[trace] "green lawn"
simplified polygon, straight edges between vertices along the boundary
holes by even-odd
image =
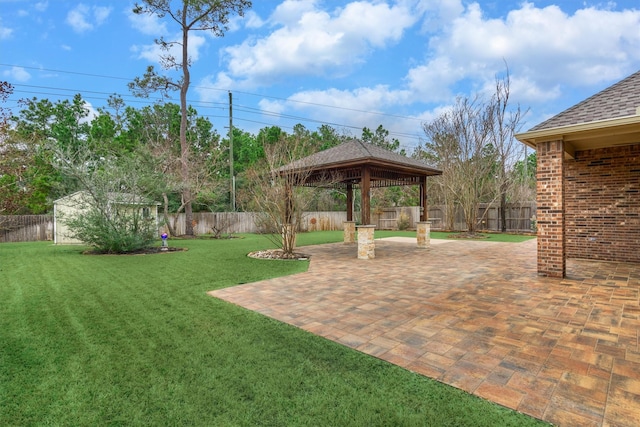
[[[189,248],[187,252],[152,255],[122,256],[81,255],[79,247],[55,247],[50,242],[0,244],[0,426],[58,425],[81,426],[107,425],[302,426],[536,426],[538,421],[313,335],[206,295],[208,290],[304,271],[308,262],[257,260],[246,257],[248,252],[270,246],[264,237],[252,235],[230,240],[174,240],[169,243]],[[341,240],[343,234],[318,232],[300,235],[299,242],[303,244]]]

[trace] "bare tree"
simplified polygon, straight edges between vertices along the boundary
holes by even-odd
[[[140,4],[136,4],[133,12],[137,14],[145,14],[154,15],[160,18],[166,17],[180,28],[182,37],[177,41],[166,40],[162,37],[154,42],[166,53],[161,58],[161,64],[164,69],[171,70],[180,70],[181,77],[178,81],[157,73],[150,65],[142,78],[137,78],[129,84],[130,89],[138,96],[147,96],[152,92],[160,91],[166,94],[170,90],[178,90],[180,94],[181,120],[180,129],[182,195],[185,205],[186,227],[186,235],[194,235],[192,203],[195,196],[191,185],[190,146],[187,140],[187,95],[190,84],[190,72],[191,60],[188,53],[189,34],[193,31],[208,31],[218,37],[222,37],[228,28],[229,16],[233,12],[243,17],[244,10],[251,7],[251,1],[245,0],[181,0],[181,6],[174,9],[170,0],[145,0]],[[179,57],[174,56],[173,49],[176,45],[180,47]]]
[[[441,176],[437,176],[430,180],[434,185],[435,197],[439,197],[440,201],[444,206],[444,229],[449,230],[455,230],[456,195],[460,184],[457,173],[457,160],[460,150],[459,146],[452,129],[450,114],[445,113],[429,124],[424,124],[423,127],[427,140],[424,147],[419,147],[414,156],[427,161],[438,166],[443,172]]]
[[[246,171],[248,186],[239,195],[239,201],[246,210],[255,210],[258,225],[275,245],[281,249],[284,257],[294,257],[296,234],[302,218],[302,213],[312,199],[311,195],[312,189],[302,186],[312,173],[312,165],[306,164],[302,158],[308,151],[308,144],[311,142],[297,135],[283,136],[275,143],[263,142],[265,156],[259,165]],[[321,179],[322,183],[328,184],[330,179]]]
[[[452,210],[455,203],[461,206],[464,214],[467,232],[474,234],[477,227],[478,204],[483,196],[488,193],[493,179],[492,171],[495,166],[495,151],[488,143],[491,129],[493,112],[490,106],[484,103],[476,96],[474,99],[458,98],[454,106],[432,122],[423,126],[428,141],[425,145],[425,150],[438,164],[443,171],[443,175],[440,180],[445,196],[445,205]],[[454,212],[447,212],[447,226],[451,225],[450,215]]]
[[[504,78],[496,78],[495,91],[490,102],[490,108],[492,109],[490,135],[491,142],[496,152],[497,169],[495,179],[497,194],[500,200],[500,205],[499,209],[501,222],[500,226],[502,232],[507,232],[506,215],[506,210],[509,194],[514,192],[518,181],[512,169],[517,157],[522,151],[522,146],[513,136],[519,131],[524,113],[518,104],[512,109],[510,102],[510,80],[508,67]]]

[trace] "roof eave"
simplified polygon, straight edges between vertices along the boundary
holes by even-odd
[[[515,135],[516,139],[534,148],[538,142],[548,141],[562,139],[569,135],[584,132],[589,132],[597,130],[607,129],[616,127],[640,124],[640,115],[637,114],[628,116],[582,123],[537,130],[520,133]]]
[[[385,160],[374,157],[368,157],[366,158],[359,158],[347,161],[338,161],[329,163],[325,163],[320,166],[300,167],[293,169],[278,171],[281,173],[292,174],[302,173],[310,171],[323,170],[333,170],[354,167],[360,167],[364,165],[369,166],[386,167],[390,167],[410,173],[429,176],[436,175],[441,175],[442,171],[432,168],[427,165],[423,167],[419,165],[409,165],[399,162],[395,162],[391,160]]]

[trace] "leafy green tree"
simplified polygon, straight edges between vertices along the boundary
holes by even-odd
[[[98,115],[91,120],[88,144],[98,153],[118,153],[118,155],[124,155],[133,152],[142,142],[140,136],[145,125],[144,121],[141,117],[139,111],[131,107],[127,107],[121,97],[116,95],[111,95],[107,102],[108,108],[102,107],[98,109]]]
[[[518,202],[524,202],[535,201],[536,197],[536,179],[537,157],[535,151],[526,156],[525,160],[520,160],[515,163],[511,172],[515,183],[514,187],[511,193],[511,200]]]
[[[372,189],[371,203],[373,207],[400,206],[417,204],[418,198],[415,193],[415,189],[409,186],[401,187],[393,186],[395,187],[377,188]],[[362,141],[366,142],[403,155],[407,155],[406,151],[400,147],[400,140],[390,137],[390,132],[381,125],[373,132],[367,127],[363,128],[362,135]]]
[[[11,144],[16,155],[20,154],[22,163],[19,178],[16,174],[12,197],[19,196],[22,213],[42,213],[50,209],[55,198],[74,190],[76,184],[72,178],[65,176],[50,165],[53,159],[50,147],[55,147],[60,150],[72,152],[81,149],[90,138],[89,109],[79,93],[71,100],[58,101],[53,103],[46,99],[40,100],[36,98],[22,101],[23,108],[18,115],[11,118],[13,124],[7,143]]]
[[[400,142],[398,139],[389,137],[390,132],[381,125],[379,125],[377,129],[373,132],[366,127],[363,128],[362,135],[362,141],[365,142],[382,147],[390,151],[397,152],[401,154],[406,155],[405,149],[400,149]]]
[[[19,118],[14,119],[18,132],[21,137],[35,141],[52,141],[57,146],[64,150],[77,150],[89,137],[90,124],[88,119],[90,111],[80,94],[76,94],[72,101],[64,100],[53,103],[47,99],[39,100],[35,98],[22,101],[24,107],[20,112]]]
[[[331,148],[341,144],[349,139],[348,135],[344,134],[340,134],[336,129],[328,125],[322,124],[316,131],[312,132],[311,137],[315,142],[316,152]]]
[[[258,139],[250,133],[234,127],[233,131],[234,151],[234,168],[237,173],[240,174],[252,166],[261,159],[264,158],[265,154],[262,144],[258,143]],[[221,145],[224,155],[220,157],[228,163],[228,139],[225,139]]]
[[[171,0],[143,0],[140,4],[136,3],[133,13],[140,14],[154,15],[160,18],[166,18],[169,23],[177,26],[181,34],[181,39],[177,41],[166,40],[163,36],[155,42],[166,53],[160,58],[162,67],[167,70],[180,70],[180,78],[176,80],[158,72],[150,65],[142,78],[137,78],[128,86],[136,95],[147,96],[152,92],[160,91],[177,90],[180,94],[180,108],[181,114],[180,131],[182,194],[182,198],[185,204],[186,228],[186,235],[194,235],[192,205],[194,194],[190,184],[192,180],[190,176],[190,147],[187,136],[188,111],[187,104],[187,95],[191,80],[190,72],[191,60],[188,54],[189,34],[194,31],[207,31],[218,37],[222,37],[227,29],[230,14],[235,13],[243,17],[244,10],[251,7],[251,2],[247,0],[182,0],[179,7],[173,5]],[[171,50],[174,46],[180,46],[180,57],[174,56]]]

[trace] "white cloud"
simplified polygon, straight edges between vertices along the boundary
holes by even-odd
[[[237,17],[237,19],[241,19],[245,22],[245,26],[248,28],[254,29],[262,27],[264,25],[264,21],[254,12],[252,11],[248,11],[247,13],[246,11],[244,18]]]
[[[93,29],[93,25],[88,22],[87,17],[89,10],[88,6],[81,4],[74,9],[70,11],[67,16],[66,22],[72,27],[75,32],[81,33]]]
[[[254,29],[260,28],[266,24],[259,15],[253,10],[245,11],[243,18],[238,15],[233,15],[229,17],[228,28],[228,32],[235,32],[239,30],[244,26],[245,28]]]
[[[330,13],[318,8],[315,1],[298,2],[294,1],[285,1],[276,8],[267,22],[276,29],[266,36],[262,38],[248,40],[241,44],[224,49],[223,53],[228,65],[229,74],[235,77],[253,81],[256,86],[298,75],[313,76],[339,76],[347,74],[354,66],[361,64],[373,48],[384,48],[400,40],[404,31],[415,23],[418,18],[414,10],[401,4],[391,6],[380,2],[353,2]]]
[[[71,26],[74,31],[78,33],[81,33],[92,30],[96,27],[102,25],[110,15],[112,8],[95,6],[90,7],[84,4],[78,4],[75,8],[69,11],[66,19],[66,23]]]
[[[232,87],[233,81],[223,73],[219,73],[219,75],[214,77],[210,76],[205,77],[193,87],[194,92],[197,93],[200,101],[210,103],[221,103],[225,101],[225,95],[228,101],[228,96],[226,91]],[[217,90],[219,88],[224,88],[227,90]]]
[[[41,2],[36,2],[34,5],[34,10],[36,10],[38,12],[44,12],[47,10],[48,6],[48,1],[39,1]]]
[[[89,123],[99,116],[99,112],[98,111],[90,102],[85,100],[84,109],[88,112],[87,116],[81,119],[79,123]]]
[[[160,36],[168,33],[166,23],[159,19],[156,15],[143,13],[144,14],[139,14],[133,13],[132,9],[128,8],[125,12],[132,27],[145,35]]]
[[[265,99],[263,99],[258,102],[258,105],[265,115],[270,115],[274,114],[278,115],[284,113],[286,110],[285,104],[280,101],[276,101]]]
[[[410,90],[414,102],[420,100],[423,102],[440,102],[449,100],[457,95],[454,85],[466,76],[466,67],[462,64],[453,63],[450,59],[445,56],[441,56],[435,58],[424,64],[409,69],[405,79],[406,84]]]
[[[3,40],[8,39],[12,36],[13,30],[13,29],[3,26],[1,20],[0,21],[0,40]]]
[[[509,12],[505,19],[486,19],[477,3],[470,5],[464,14],[453,21],[449,31],[431,45],[438,57],[447,56],[455,66],[465,66],[466,78],[489,79],[501,68],[504,59],[516,72],[537,85],[543,90],[555,90],[558,81],[565,81],[575,85],[586,85],[623,77],[640,58],[640,11],[635,10],[615,11],[592,8],[578,10],[572,15],[568,15],[557,6],[537,8],[532,3],[524,3],[521,8]]]
[[[27,82],[31,77],[30,73],[29,73],[22,67],[13,66],[12,68],[3,72],[3,76],[10,80],[18,82]]]
[[[108,7],[102,7],[94,6],[93,11],[94,18],[98,26],[104,23],[109,16],[110,14],[112,9]]]
[[[395,91],[384,85],[380,85],[370,88],[359,88],[352,90],[342,90],[331,88],[326,90],[304,91],[293,94],[283,101],[264,100],[260,102],[260,106],[267,112],[284,112],[294,110],[298,113],[324,123],[338,123],[353,127],[360,130],[365,126],[374,129],[382,123],[386,128],[399,128],[400,122],[406,120],[411,121],[414,129],[418,123],[417,119],[390,117],[385,113],[385,108],[402,105],[408,97],[408,91]]]
[[[417,6],[416,9],[420,11],[419,15],[423,15],[424,19],[422,25],[422,30],[427,33],[435,33],[440,31],[444,28],[457,17],[463,13],[465,9],[460,0],[421,0]]]

